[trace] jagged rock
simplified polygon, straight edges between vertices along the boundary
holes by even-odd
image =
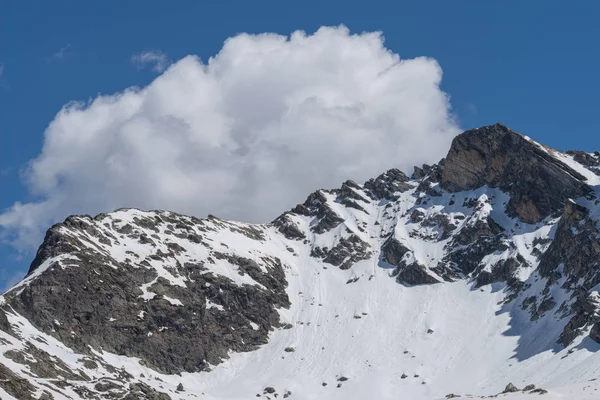
[[[407,263],[406,261],[402,261],[399,266],[395,269],[394,274],[396,276],[396,280],[400,283],[405,283],[411,285],[432,284],[439,283],[439,281],[428,273],[427,268],[415,261],[416,262]]]
[[[426,176],[427,173],[430,168],[430,166],[424,163],[422,167],[414,166],[413,169],[414,169],[412,175],[411,174],[411,179],[418,180]]]
[[[326,204],[327,200],[323,193],[320,191],[316,191],[310,195],[304,203],[295,207],[292,211],[298,214],[306,216],[312,216],[316,218],[316,223],[311,228],[312,231],[316,233],[321,234],[334,228],[341,224],[344,220],[338,215]]]
[[[519,269],[525,267],[526,263],[522,256],[518,255],[517,258],[510,258],[506,260],[501,260],[491,267],[491,271],[481,271],[476,273],[476,287],[480,287],[486,285],[498,282],[508,282],[510,285],[514,279],[514,275]]]
[[[492,288],[479,290],[501,296],[499,313],[527,312],[542,327],[555,322],[565,327],[559,338],[540,340],[540,348],[557,339],[565,345],[589,331],[590,338],[600,343],[600,295],[596,292],[600,279],[600,232],[598,205],[581,175],[582,168],[598,173],[600,154],[577,152],[569,153],[581,167],[557,161],[566,157],[538,145],[500,125],[464,133],[456,139],[448,157],[437,164],[415,167],[412,180],[395,168],[362,185],[346,180],[339,189],[315,191],[305,202],[265,225],[252,225],[223,220],[213,216],[203,220],[167,212],[131,212],[131,218],[115,213],[71,217],[50,229],[29,270],[29,283],[0,297],[0,345],[9,348],[1,353],[12,372],[0,363],[0,388],[9,393],[20,393],[20,398],[47,399],[62,390],[77,398],[168,399],[168,394],[156,392],[165,386],[173,396],[182,396],[183,386],[177,373],[207,371],[234,352],[251,351],[266,343],[273,329],[291,329],[293,325],[279,321],[290,316],[280,309],[290,307],[286,277],[294,279],[292,289],[311,272],[317,290],[309,297],[298,293],[304,307],[321,306],[319,297],[333,281],[349,293],[388,288],[378,281],[393,276],[397,282],[412,286],[464,279],[473,291],[484,285],[495,284]],[[45,352],[49,336],[20,337],[32,329],[19,322],[23,321],[74,350],[77,359],[64,361]],[[167,382],[145,370],[115,368],[106,353],[138,360],[142,367],[172,375]],[[367,313],[357,310],[347,316],[351,324],[365,326]],[[297,334],[312,324],[322,329],[328,318],[299,321]],[[257,397],[289,397],[292,393],[270,387]],[[518,335],[528,316],[514,320],[507,335]],[[538,225],[519,224],[502,214],[506,204],[507,214]],[[436,340],[432,330],[422,323],[414,328]],[[422,288],[425,293],[447,293],[433,288]],[[386,272],[377,274],[377,261]],[[186,387],[188,396],[201,396]],[[475,189],[472,193],[445,193]],[[451,307],[453,298],[441,298]],[[522,390],[536,391],[531,384]],[[352,336],[363,328],[352,328]],[[338,387],[348,378],[340,377]]]
[[[112,390],[118,389],[122,389],[122,385],[116,383],[111,381],[103,381],[95,384],[94,387],[97,391],[102,392],[106,392]]]
[[[72,371],[62,360],[53,358],[46,352],[37,348],[30,343],[27,343],[24,350],[9,350],[4,353],[5,357],[19,364],[27,365],[32,373],[41,378],[47,379],[60,377],[72,380],[89,380],[89,378],[83,374]]]
[[[393,276],[395,276],[398,282],[412,285],[429,284],[438,283],[438,280],[431,276],[428,272],[426,268],[415,261],[406,256],[410,254],[410,250],[393,237],[392,237],[383,244],[381,251],[383,261],[395,266]]]
[[[356,235],[352,234],[347,238],[342,238],[335,247],[329,250],[318,248],[313,249],[312,256],[323,258],[323,262],[336,266],[343,270],[348,269],[355,263],[362,260],[367,259],[371,256],[371,252],[369,251],[370,245],[362,240]]]
[[[21,378],[16,375],[4,365],[0,363],[0,388],[10,395],[21,400],[36,400],[34,396],[36,389],[27,379]]]
[[[410,250],[396,239],[391,236],[384,244],[381,249],[381,252],[383,260],[393,265],[398,266],[403,259],[404,255],[408,253]]]
[[[31,269],[33,272],[43,262],[40,257],[54,255],[60,249],[77,258],[72,259],[70,268],[51,267],[8,301],[10,305],[40,329],[50,333],[62,342],[83,354],[90,354],[90,346],[120,355],[139,357],[145,364],[165,373],[192,372],[207,369],[208,363],[215,365],[227,358],[229,351],[250,351],[267,341],[269,328],[279,326],[279,316],[276,307],[289,307],[289,300],[285,291],[287,284],[283,267],[278,259],[264,259],[262,268],[254,261],[231,255],[223,255],[223,259],[236,266],[241,274],[246,274],[264,287],[250,285],[238,286],[226,278],[204,273],[201,266],[192,265],[182,266],[174,262],[172,273],[190,277],[186,290],[170,284],[151,269],[118,262],[106,254],[87,245],[76,236],[66,232],[100,232],[100,228],[86,227],[97,223],[88,217],[77,219],[67,219],[69,230],[62,229],[68,225],[55,225],[48,234]],[[140,286],[154,281],[149,289],[156,294],[149,302],[142,300]],[[156,253],[157,258],[165,263],[177,258],[171,247],[171,253]],[[175,218],[183,227],[192,222],[182,217],[173,217],[169,215],[159,215],[163,220]],[[206,308],[207,299],[227,307],[222,311]],[[155,229],[166,222],[151,223],[147,217],[144,224]],[[164,296],[181,301],[181,306],[173,306]],[[267,329],[253,330],[250,321]],[[148,318],[137,318],[140,311],[147,312]],[[240,234],[247,234],[239,227],[235,227]]]
[[[284,213],[279,217],[272,222],[273,225],[278,228],[278,231],[282,233],[286,238],[293,240],[301,240],[306,238],[306,236],[298,226],[290,218],[289,213]]]
[[[126,396],[121,399],[125,400],[171,400],[171,398],[168,394],[159,392],[152,388],[146,384],[141,382],[139,383],[134,383],[130,384],[129,388],[130,392]]]
[[[530,391],[534,390],[536,388],[535,385],[531,384],[527,385],[522,389],[523,392]]]
[[[511,383],[509,383],[505,388],[503,392],[501,393],[507,393],[518,392],[519,390],[516,386]]]
[[[600,264],[600,231],[596,221],[589,218],[589,211],[586,207],[579,205],[572,201],[567,201],[561,218],[557,226],[553,241],[541,257],[539,267],[540,274],[548,279],[547,288],[559,279],[561,269],[566,278],[565,287],[577,287],[579,281],[583,279],[583,285],[579,291],[575,292],[576,300],[571,306],[569,311],[573,315],[566,325],[557,342],[567,346],[583,331],[584,327],[596,323],[595,309],[596,305],[589,303],[588,290],[600,283],[600,272],[598,268]]]
[[[443,214],[437,214],[431,217],[423,219],[421,225],[427,227],[436,227],[440,232],[438,240],[445,240],[451,237],[456,228],[456,226],[451,223],[449,217]],[[413,214],[418,210],[415,210],[411,216],[411,220],[413,220]]]
[[[592,327],[589,334],[590,338],[597,342],[598,343],[600,343],[600,322],[596,322]]]
[[[592,154],[582,151],[577,151],[571,150],[566,152],[567,154],[572,155],[574,160],[579,163],[586,166],[590,170],[596,174],[600,176],[600,152],[596,151],[596,152]]]
[[[397,169],[391,169],[375,178],[368,181],[364,184],[364,186],[368,194],[372,199],[377,200],[383,199],[394,200],[398,198],[395,192],[404,192],[410,189],[411,187],[408,183],[409,179],[403,172]]]
[[[453,141],[444,166],[441,183],[446,190],[453,192],[478,188],[485,185],[501,189],[509,193],[511,197],[506,210],[528,224],[537,222],[561,209],[568,198],[575,198],[591,194],[591,189],[584,182],[585,178],[567,165],[553,157],[545,150],[502,125],[494,125],[467,131],[456,137]]]

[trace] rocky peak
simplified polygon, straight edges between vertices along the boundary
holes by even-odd
[[[451,192],[471,190],[485,186],[501,189],[509,194],[511,198],[507,205],[508,215],[517,216],[524,222],[534,223],[561,211],[566,200],[591,194],[591,188],[585,183],[586,178],[570,166],[553,156],[554,151],[536,143],[500,124],[493,125],[467,131],[457,136],[453,141],[442,172],[442,187]]]
[[[237,398],[255,397],[258,384],[266,397],[291,397],[291,391],[276,389],[280,383],[263,380],[264,365],[289,373],[294,385],[307,360],[331,357],[348,371],[359,371],[366,358],[373,365],[391,365],[386,350],[378,361],[348,348],[347,343],[360,343],[359,352],[372,349],[362,343],[384,341],[394,332],[399,333],[385,349],[422,345],[417,354],[438,343],[433,357],[418,359],[407,350],[392,355],[394,365],[403,356],[421,370],[447,371],[425,379],[447,378],[448,369],[429,364],[448,349],[466,365],[481,354],[481,347],[447,345],[437,340],[469,340],[493,345],[499,335],[521,335],[516,348],[506,352],[508,365],[523,355],[520,342],[540,350],[555,349],[555,341],[571,348],[542,359],[560,363],[586,335],[600,342],[600,200],[599,154],[579,152],[560,153],[536,143],[500,124],[465,132],[455,139],[446,160],[416,168],[411,178],[394,168],[362,184],[347,180],[339,188],[316,190],[302,203],[266,225],[243,224],[210,216],[203,220],[166,211],[121,210],[96,216],[73,216],[50,228],[25,280],[0,297],[0,398],[4,390],[17,398],[61,400],[63,391],[72,399],[167,399],[223,398],[221,389],[236,385],[244,390]],[[250,351],[262,354],[221,366],[233,353]],[[519,324],[507,325],[495,315],[506,313]],[[302,392],[299,383],[293,397],[307,398],[319,392]],[[487,334],[468,331],[486,326],[494,330]],[[439,319],[458,320],[466,318],[460,326]],[[340,375],[338,385],[354,382]],[[328,390],[320,379],[317,390]],[[220,386],[204,385],[214,379]],[[218,375],[230,369],[234,375]],[[248,362],[246,370],[235,369]],[[260,376],[247,375],[255,369]],[[16,393],[32,393],[20,398]]]
[[[374,199],[380,200],[381,199],[388,199],[390,200],[397,199],[397,192],[403,192],[411,188],[407,183],[410,179],[400,170],[393,168],[373,179],[368,180],[364,186],[368,191],[369,196]]]

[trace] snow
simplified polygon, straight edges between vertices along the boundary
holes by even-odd
[[[247,400],[271,385],[282,398],[285,391],[292,391],[291,400],[327,399],[332,400],[384,399],[440,400],[450,393],[487,396],[499,393],[510,382],[521,388],[531,383],[550,391],[540,399],[595,399],[599,384],[592,380],[600,375],[600,345],[582,335],[566,349],[558,348],[555,342],[566,321],[551,313],[531,322],[529,312],[521,309],[521,299],[505,304],[508,293],[502,283],[475,288],[470,280],[408,287],[390,278],[390,266],[380,262],[378,250],[390,234],[411,250],[404,256],[423,265],[434,278],[443,281],[432,269],[442,262],[452,238],[442,239],[440,226],[412,222],[411,213],[418,209],[428,221],[445,215],[458,231],[491,218],[507,232],[507,248],[485,256],[479,267],[490,272],[498,262],[519,256],[528,264],[517,270],[515,278],[530,285],[522,297],[541,293],[546,283],[535,270],[540,260],[535,253],[545,251],[560,219],[550,218],[538,224],[525,224],[505,214],[508,195],[495,188],[483,187],[470,192],[448,193],[436,187],[441,196],[418,198],[414,188],[402,193],[397,201],[360,203],[367,212],[342,206],[331,192],[322,191],[330,208],[345,221],[327,233],[316,234],[308,229],[315,219],[295,214],[289,217],[307,236],[307,242],[286,240],[272,226],[243,224],[215,219],[206,220],[192,230],[216,252],[254,260],[265,271],[263,256],[275,255],[281,259],[289,285],[287,289],[292,307],[279,310],[281,323],[290,323],[293,329],[277,329],[270,333],[269,341],[254,352],[231,353],[229,359],[203,373],[163,375],[141,364],[139,359],[112,354],[99,349],[91,350],[112,368],[123,369],[158,390],[168,392],[172,399],[195,399],[201,392],[206,400]],[[177,273],[176,264],[197,263],[206,272],[230,279],[233,284],[263,286],[222,257],[214,257],[207,246],[171,235],[160,224],[157,233],[135,224],[137,218],[152,218],[160,213],[129,209],[115,212],[94,223],[98,231],[115,233],[103,224],[128,225],[150,237],[158,235],[155,245],[140,243],[137,239],[122,235],[106,244],[85,233],[85,242],[115,259],[115,266],[129,259],[137,267],[156,271],[151,281],[141,285],[141,299],[151,302],[157,295],[150,288],[162,278],[166,284],[187,289],[188,278]],[[23,340],[16,339],[0,331],[0,362],[25,377],[28,369],[2,355],[9,349],[21,349],[27,340],[76,369],[84,369],[81,356],[51,337],[40,332],[17,313],[8,313],[8,319]],[[314,247],[331,248],[352,234],[371,245],[372,256],[343,271],[309,255]],[[13,289],[21,288],[55,264],[70,269],[69,256],[61,256],[45,261],[40,268]],[[552,154],[599,186],[591,172],[560,152]],[[572,301],[563,289],[564,277],[548,291],[558,304]],[[158,252],[167,253],[169,241],[185,250],[163,260],[150,258]],[[529,393],[502,394],[499,399],[516,400],[531,398]],[[260,231],[264,239],[256,240],[240,232],[249,227]],[[98,371],[85,371],[95,377],[111,375],[102,365]],[[226,311],[223,306],[206,299],[206,308]],[[161,296],[173,306],[184,307],[182,300]],[[600,285],[592,290],[592,298],[600,302]],[[146,335],[159,335],[168,327],[160,326]],[[589,206],[594,200],[574,199],[577,203]],[[463,205],[468,199],[474,200],[474,208]],[[174,393],[180,382],[186,391]],[[254,322],[249,322],[254,331],[262,328]],[[141,310],[136,316],[143,320],[147,313]],[[62,398],[77,397],[67,390]],[[600,212],[590,214],[600,221]],[[12,397],[0,392],[1,399]]]
[[[171,305],[178,306],[183,306],[183,304],[180,300],[171,298],[163,295],[163,298],[168,301]]]
[[[212,302],[207,298],[206,301],[206,307],[207,309],[212,308],[216,309],[221,311],[225,309],[224,308],[223,306]]]

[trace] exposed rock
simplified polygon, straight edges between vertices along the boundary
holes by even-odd
[[[591,194],[591,189],[584,183],[585,179],[582,175],[552,156],[549,152],[502,125],[498,124],[464,132],[454,139],[443,169],[441,185],[447,190],[452,192],[475,189],[485,185],[501,189],[509,193],[511,197],[506,209],[511,214],[519,217],[523,222],[532,223],[537,222],[561,209],[568,198],[575,198]]]
[[[408,183],[409,179],[403,172],[397,169],[391,169],[375,178],[370,180],[365,183],[364,186],[367,192],[372,199],[377,200],[385,199],[394,200],[399,197],[395,194],[398,192],[404,192],[410,189],[411,187]]]
[[[600,322],[596,322],[592,327],[589,334],[590,338],[597,342],[598,343],[600,343]]]
[[[356,235],[352,234],[347,238],[343,238],[339,240],[338,244],[329,250],[318,248],[313,249],[311,256],[323,258],[323,262],[336,266],[343,270],[348,269],[355,263],[362,260],[367,259],[371,256],[371,252],[369,251],[370,245],[362,240]]]
[[[511,383],[509,383],[505,388],[503,392],[501,393],[507,393],[518,392],[519,390],[516,386]]]
[[[570,150],[572,151],[567,151],[567,154],[572,155],[574,160],[579,163],[585,166],[590,170],[596,174],[600,176],[600,152],[596,151],[596,152],[592,154],[582,151],[576,151]]]
[[[530,392],[531,394],[535,393],[540,395],[547,394],[548,392],[547,390],[540,388],[538,388],[531,391]]]
[[[141,382],[139,383],[134,383],[130,384],[129,388],[130,392],[122,399],[124,400],[171,400],[171,398],[168,394],[159,392],[152,388],[146,384]]]
[[[106,392],[112,390],[118,389],[122,389],[124,387],[123,386],[115,382],[109,380],[105,380],[95,384],[94,387],[97,391],[102,392]]]
[[[173,248],[167,253],[158,251],[154,256],[166,265],[172,263],[171,274],[188,276],[186,289],[174,286],[151,269],[117,261],[105,253],[82,242],[79,235],[68,233],[81,229],[89,235],[91,231],[104,236],[99,227],[91,228],[86,226],[98,224],[88,217],[80,220],[72,217],[67,220],[69,230],[62,229],[67,225],[55,225],[48,234],[31,269],[33,272],[43,261],[42,256],[58,255],[61,250],[74,257],[68,261],[70,268],[52,267],[7,300],[13,309],[29,319],[36,327],[52,335],[80,353],[90,354],[89,347],[127,356],[141,358],[145,364],[165,373],[192,372],[207,369],[208,363],[215,365],[227,358],[229,351],[249,351],[267,342],[269,329],[279,326],[279,316],[276,307],[289,307],[289,300],[285,291],[287,284],[281,262],[276,259],[264,259],[261,267],[254,261],[228,254],[214,256],[221,257],[261,285],[236,285],[229,279],[204,272],[201,265],[178,265]],[[143,301],[140,285],[152,283],[148,290],[156,294],[150,301]],[[189,219],[162,215],[162,219],[175,218],[180,224],[191,227]],[[223,306],[223,311],[206,307],[207,299]],[[154,228],[166,224],[145,219],[144,225]],[[179,300],[182,305],[174,306],[165,297]],[[235,227],[243,236],[249,233],[240,227]],[[252,328],[251,322],[265,328],[256,330]],[[145,312],[148,318],[138,318],[140,311]],[[253,241],[259,238],[250,232]]]
[[[410,250],[396,239],[391,236],[384,244],[381,249],[382,259],[390,264],[397,266],[400,264],[404,257]]]
[[[316,233],[321,234],[334,228],[341,224],[344,220],[331,209],[327,204],[327,200],[322,191],[316,191],[310,195],[304,203],[295,207],[292,212],[302,215],[315,217],[316,222],[312,224],[311,230]]]
[[[293,240],[301,240],[306,238],[306,236],[298,226],[298,225],[291,220],[289,213],[285,213],[272,222],[273,225],[278,228],[278,231],[282,233],[286,238]]]
[[[384,244],[381,250],[382,260],[396,267],[393,274],[398,282],[412,285],[429,284],[438,283],[438,280],[431,276],[425,267],[421,265],[417,262],[411,259],[410,254],[410,250],[396,239],[391,236]]]
[[[34,396],[36,389],[29,381],[16,375],[4,365],[0,363],[0,388],[10,395],[21,400],[37,400]]]

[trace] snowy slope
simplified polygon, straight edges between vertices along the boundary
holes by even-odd
[[[468,190],[449,190],[443,176],[444,163],[417,169],[411,179],[394,169],[362,185],[348,181],[340,189],[316,191],[301,205],[267,225],[252,225],[211,218],[201,220],[164,211],[121,210],[96,217],[74,217],[50,229],[28,276],[0,299],[0,399],[43,399],[122,398],[227,400],[257,398],[324,399],[443,399],[450,393],[472,399],[501,393],[510,382],[520,389],[532,384],[547,391],[540,399],[596,399],[600,370],[600,345],[593,339],[599,300],[594,253],[570,266],[562,247],[600,246],[598,197],[600,180],[593,166],[581,164],[572,156],[532,144],[550,156],[549,167],[582,184],[592,193],[565,202],[565,206],[526,224],[507,205],[519,195],[487,184]],[[533,394],[520,392],[498,395],[507,400],[529,398]]]

